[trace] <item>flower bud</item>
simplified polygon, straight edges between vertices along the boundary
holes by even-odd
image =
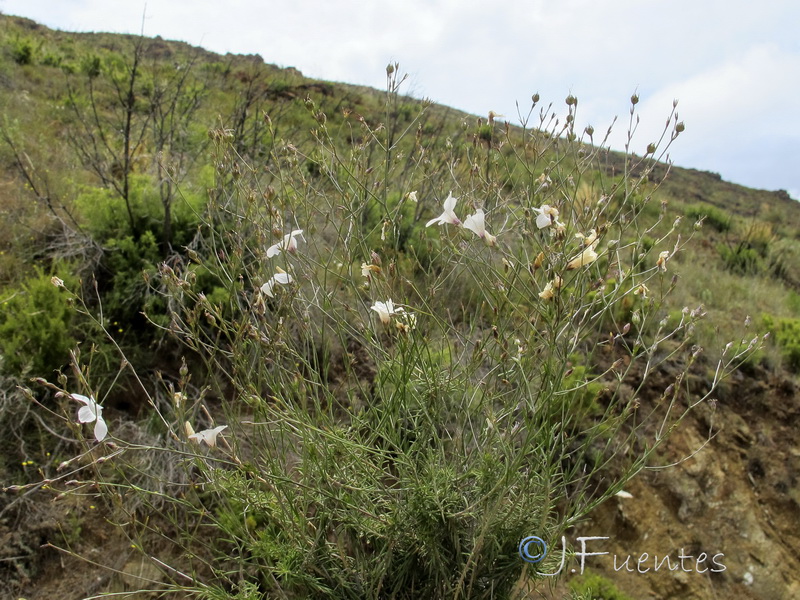
[[[577,98],[571,94],[566,97],[565,101],[568,106],[573,106],[577,104]]]
[[[639,98],[638,94],[634,93],[631,97],[630,100],[633,105],[634,105],[638,104],[639,100]]]
[[[540,95],[538,93],[534,93],[531,98],[531,99],[534,104],[538,103],[540,99]]]

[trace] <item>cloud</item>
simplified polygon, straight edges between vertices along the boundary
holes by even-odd
[[[408,91],[478,115],[493,110],[516,122],[518,100],[524,113],[535,91],[562,114],[567,93],[579,97],[578,121],[604,131],[616,114],[625,120],[632,91],[641,95],[640,150],[659,133],[676,97],[680,100],[679,113],[688,126],[672,152],[678,163],[717,171],[727,178],[743,182],[743,158],[757,149],[764,156],[782,157],[800,135],[800,124],[791,103],[797,96],[796,73],[800,72],[800,52],[795,31],[800,9],[794,0],[772,0],[754,7],[750,1],[642,0],[383,0],[374,3],[361,0],[272,0],[266,3],[249,0],[165,0],[145,6],[145,2],[109,2],[105,0],[0,0],[0,10],[24,15],[65,30],[100,30],[139,33],[181,40],[219,52],[259,54],[268,62],[297,68],[309,76],[383,88],[386,63],[397,61],[411,76]],[[800,175],[773,170],[747,176],[750,186],[800,188]]]
[[[775,44],[759,44],[744,49],[715,66],[685,79],[665,86],[650,96],[642,105],[642,122],[662,124],[665,108],[675,99],[679,99],[679,116],[686,124],[686,131],[678,141],[675,152],[680,154],[680,164],[725,173],[726,177],[751,185],[758,185],[772,189],[797,187],[796,168],[786,163],[789,157],[797,157],[796,149],[800,143],[800,114],[796,109],[796,99],[800,94],[800,80],[788,74],[800,73],[800,55],[783,50]],[[653,139],[658,132],[651,127],[645,131]]]

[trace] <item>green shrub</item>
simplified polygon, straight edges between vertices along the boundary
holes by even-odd
[[[33,62],[34,52],[34,48],[33,44],[30,40],[17,38],[11,42],[11,54],[14,61],[19,65],[28,65]]]
[[[0,313],[0,352],[2,356],[2,368],[6,373],[15,375],[28,374],[38,376],[50,376],[53,372],[69,362],[69,352],[77,342],[73,327],[76,317],[74,309],[67,305],[64,291],[52,283],[52,275],[45,273],[41,268],[36,268],[34,274],[27,278],[17,287],[4,290]],[[74,278],[68,277],[67,284],[75,285]]]
[[[717,231],[723,233],[731,230],[732,221],[731,217],[723,211],[711,205],[691,205],[685,209],[685,215],[695,221],[703,219],[704,224],[708,225]]]
[[[104,252],[97,277],[103,296],[104,310],[107,318],[126,327],[135,327],[142,333],[143,320],[141,313],[146,312],[151,318],[163,323],[165,319],[163,303],[159,297],[152,294],[147,280],[156,274],[161,257],[155,235],[150,231],[146,231],[138,239],[128,236],[121,238],[112,238],[106,241]]]
[[[770,272],[775,276],[793,285],[800,285],[800,243],[796,240],[787,238],[783,238],[769,245],[767,252],[767,261]]]
[[[760,253],[744,241],[734,246],[730,246],[723,244],[718,244],[717,249],[725,266],[731,272],[742,275],[754,275],[760,273],[763,268],[763,262]]]
[[[761,316],[764,328],[770,331],[773,341],[781,350],[784,359],[790,368],[796,371],[800,368],[800,319],[796,318],[776,318],[766,314]]]
[[[594,572],[588,570],[582,574],[576,577],[569,582],[570,589],[583,600],[634,600],[630,596],[624,593],[617,588],[612,581]]]

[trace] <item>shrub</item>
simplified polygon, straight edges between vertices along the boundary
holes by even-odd
[[[11,44],[11,51],[12,59],[19,65],[27,65],[32,64],[35,50],[32,42],[27,39],[16,38]]]
[[[733,246],[729,246],[724,244],[718,244],[717,249],[721,257],[726,268],[734,273],[742,275],[755,275],[761,272],[763,267],[763,262],[760,253],[745,242],[742,242]]]
[[[783,358],[791,369],[797,371],[800,367],[800,319],[794,318],[782,318],[776,319],[770,315],[766,314],[762,316],[762,321],[765,329],[769,330],[775,343],[781,350]]]
[[[73,326],[75,319],[74,310],[68,305],[62,289],[52,283],[52,275],[45,273],[41,268],[37,269],[17,287],[4,289],[0,315],[0,353],[2,357],[2,368],[7,374],[20,375],[51,376],[53,372],[69,362],[69,352],[77,341]],[[69,277],[66,282],[75,284]]]
[[[696,221],[702,219],[704,224],[708,225],[717,231],[723,233],[730,230],[732,223],[731,216],[727,214],[723,211],[711,205],[690,205],[685,210],[685,215],[691,219]]]
[[[161,267],[150,283],[162,293],[167,313],[163,326],[184,345],[191,359],[180,368],[180,377],[151,391],[138,379],[149,400],[157,451],[193,484],[178,487],[165,469],[150,475],[119,460],[110,490],[114,503],[135,502],[138,510],[124,509],[126,532],[159,566],[177,560],[169,587],[201,598],[490,598],[509,596],[525,570],[518,540],[533,532],[551,542],[642,468],[672,429],[696,406],[743,355],[738,351],[719,365],[707,394],[682,404],[674,400],[640,411],[636,396],[665,355],[680,355],[687,371],[700,352],[691,346],[691,329],[702,311],[683,310],[672,327],[663,315],[669,263],[656,249],[668,246],[670,260],[687,240],[678,241],[677,225],[656,240],[653,225],[638,220],[652,215],[648,177],[658,153],[626,158],[629,181],[591,202],[576,198],[583,178],[593,178],[608,151],[580,145],[572,128],[576,99],[570,95],[569,119],[545,121],[505,144],[518,144],[518,151],[500,153],[498,137],[476,156],[468,131],[461,140],[423,140],[418,118],[401,128],[395,122],[372,127],[362,118],[349,129],[335,127],[310,97],[305,104],[315,122],[315,150],[302,153],[292,144],[277,144],[257,167],[235,152],[235,141],[225,129],[212,132],[219,176],[186,258]],[[114,235],[120,291],[149,254],[155,240]],[[148,521],[137,515],[171,514],[172,542],[160,534],[155,546]],[[136,454],[143,446],[124,431],[110,431],[119,453]],[[387,116],[397,104],[399,80],[393,67],[385,100]],[[511,170],[524,171],[511,192],[502,191]],[[614,318],[637,306],[635,324]],[[418,260],[416,240],[427,248],[427,258]],[[303,156],[313,156],[313,182]],[[102,468],[94,472],[99,482],[111,479]],[[623,380],[633,388],[632,396],[621,393]],[[80,380],[81,390],[93,390],[91,381]],[[673,116],[671,140],[680,132]]]
[[[591,571],[586,572],[570,581],[569,588],[583,600],[633,600],[630,596],[622,592],[608,579],[598,574]]]
[[[792,285],[796,285],[800,284],[800,242],[792,239],[784,238],[770,244],[767,250],[767,262],[771,273],[775,276],[783,280]]]

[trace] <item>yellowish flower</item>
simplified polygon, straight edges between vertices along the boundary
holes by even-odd
[[[595,244],[585,247],[581,254],[569,261],[566,268],[569,270],[573,270],[592,263],[597,260],[598,256],[595,250],[596,241]]]
[[[666,264],[668,259],[670,255],[669,251],[662,251],[659,255],[656,265],[661,272],[666,272],[667,268]]]
[[[371,279],[371,273],[380,273],[381,269],[379,266],[372,264],[368,264],[363,262],[361,266],[361,273],[364,278]]]
[[[539,189],[547,189],[552,182],[549,176],[543,173],[535,180],[539,185]]]
[[[401,314],[399,319],[395,323],[395,327],[402,333],[406,334],[410,331],[416,328],[416,314],[407,312]]]
[[[595,229],[591,229],[587,235],[580,233],[575,234],[575,237],[582,240],[584,247],[592,245],[597,239],[598,235]]]
[[[547,283],[543,291],[539,293],[539,297],[545,300],[553,299],[556,290],[560,289],[563,285],[563,280],[560,276],[555,276],[553,280]]]

